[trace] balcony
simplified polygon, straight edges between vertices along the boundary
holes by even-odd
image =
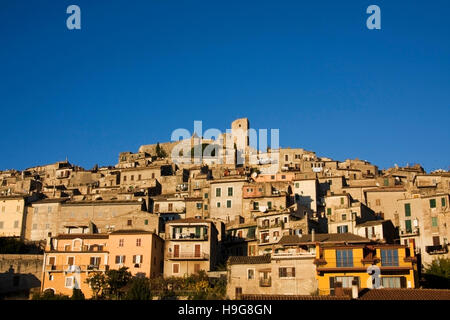
[[[208,240],[208,234],[201,235],[197,235],[195,233],[191,233],[187,234],[169,234],[167,240],[189,240],[204,241]]]
[[[446,245],[436,245],[432,246],[426,246],[425,249],[427,253],[431,255],[438,254],[444,254],[448,253],[448,246]]]
[[[96,271],[100,271],[104,272],[109,270],[109,265],[46,265],[45,267],[45,271],[48,272],[52,271],[55,272],[61,272],[72,273],[81,272]]]
[[[416,228],[408,230],[406,229],[401,229],[400,232],[400,236],[403,237],[414,236],[418,236],[420,234],[420,230],[417,226]]]
[[[209,254],[201,252],[199,253],[178,253],[168,252],[166,255],[167,258],[171,260],[208,260],[209,258]]]
[[[259,286],[262,287],[271,287],[271,277],[267,278],[260,278],[259,282]]]

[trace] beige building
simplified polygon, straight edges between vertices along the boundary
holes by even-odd
[[[43,199],[32,203],[28,210],[28,215],[26,227],[26,239],[33,241],[38,241],[45,240],[49,237],[54,236],[58,234],[58,227],[61,211],[61,203],[67,202],[67,198],[58,198],[54,199]]]
[[[422,264],[428,264],[438,257],[444,257],[449,258],[448,247],[448,241],[450,237],[449,227],[450,223],[449,194],[435,194],[430,196],[415,194],[412,198],[399,200],[399,207],[403,209],[399,214],[399,220],[400,238],[401,244],[406,244],[412,240],[417,250],[416,254],[420,255]]]
[[[209,220],[189,218],[171,221],[166,223],[164,259],[164,276],[169,277],[173,276],[178,277],[197,273],[201,270],[212,272],[218,260],[218,250],[217,231],[215,225]]]
[[[219,219],[226,223],[235,220],[237,216],[242,216],[242,193],[243,187],[247,180],[246,178],[223,178],[223,179],[211,181],[210,202],[210,219]]]
[[[16,196],[12,195],[10,196],[0,196],[0,237],[18,237],[22,239],[25,237],[26,229],[25,225],[28,211],[26,206],[32,198],[25,196]]]
[[[275,295],[307,295],[314,294],[317,290],[317,282],[315,278],[314,252],[310,252],[297,248],[270,255],[241,257],[235,256],[230,257],[228,261],[228,272],[227,295],[230,299],[239,299],[242,294]]]
[[[96,233],[104,233],[108,231],[112,219],[121,215],[129,213],[136,210],[145,210],[145,201],[141,200],[99,200],[83,201],[67,201],[61,204],[61,213],[58,225],[58,233],[87,233],[91,232]]]

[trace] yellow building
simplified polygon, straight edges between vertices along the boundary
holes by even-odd
[[[354,244],[350,245],[342,244],[318,244],[316,247],[316,258],[314,262],[316,265],[316,275],[318,283],[319,294],[324,295],[333,295],[336,283],[341,282],[344,289],[351,289],[353,280],[357,280],[358,289],[373,288],[374,277],[379,276],[380,280],[380,285],[385,288],[415,288],[417,277],[416,257],[414,255],[414,248],[401,245],[375,244]],[[375,275],[369,274],[369,271]],[[367,270],[370,266],[371,270]]]

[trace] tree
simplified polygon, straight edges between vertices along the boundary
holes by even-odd
[[[120,289],[124,288],[129,282],[132,278],[131,273],[127,271],[128,269],[127,267],[123,267],[117,270],[110,270],[106,272],[106,282],[110,291],[109,294],[117,299],[121,298],[120,297]]]
[[[98,299],[99,297],[99,293],[104,291],[106,289],[107,283],[105,275],[102,273],[95,272],[91,276],[87,278],[85,282],[90,286],[93,293],[93,297],[94,299]]]
[[[126,297],[127,300],[151,300],[152,298],[152,294],[150,290],[150,282],[148,278],[138,277],[134,277],[131,282],[131,287],[128,291]]]
[[[167,156],[167,154],[164,149],[160,146],[159,141],[156,146],[155,150],[157,157],[162,158],[168,157]]]
[[[68,300],[70,299],[69,296],[60,294],[55,294],[53,290],[51,289],[47,289],[41,294],[38,293],[33,295],[32,300]]]
[[[450,259],[446,258],[438,258],[433,260],[431,264],[429,264],[425,267],[425,271],[423,275],[424,283],[424,287],[428,288],[445,289],[450,289]]]
[[[83,293],[80,289],[75,289],[74,287],[72,295],[70,299],[73,300],[85,300],[85,297]]]

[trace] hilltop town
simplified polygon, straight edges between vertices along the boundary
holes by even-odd
[[[226,299],[254,299],[300,297],[359,298],[364,290],[375,288],[375,276],[388,295],[397,290],[419,290],[422,269],[437,258],[449,258],[448,247],[450,220],[450,172],[442,170],[427,173],[420,165],[390,168],[382,171],[375,164],[358,159],[334,160],[300,148],[268,148],[263,152],[252,149],[248,140],[249,121],[245,118],[235,120],[231,125],[231,132],[221,135],[222,145],[233,144],[232,152],[217,150],[206,157],[195,159],[196,150],[203,150],[214,142],[195,135],[185,140],[142,145],[137,152],[121,152],[116,165],[88,170],[66,161],[21,170],[0,171],[0,237],[36,245],[42,252],[18,256],[12,254],[0,256],[0,293],[35,287],[42,293],[50,291],[54,294],[72,295],[74,289],[79,289],[87,299],[97,295],[88,279],[125,267],[131,276],[152,279],[165,279],[203,274],[212,279],[226,278]],[[182,144],[192,151],[183,156],[197,161],[177,162],[172,156],[174,149]],[[24,279],[23,274],[34,275],[34,284]]]

